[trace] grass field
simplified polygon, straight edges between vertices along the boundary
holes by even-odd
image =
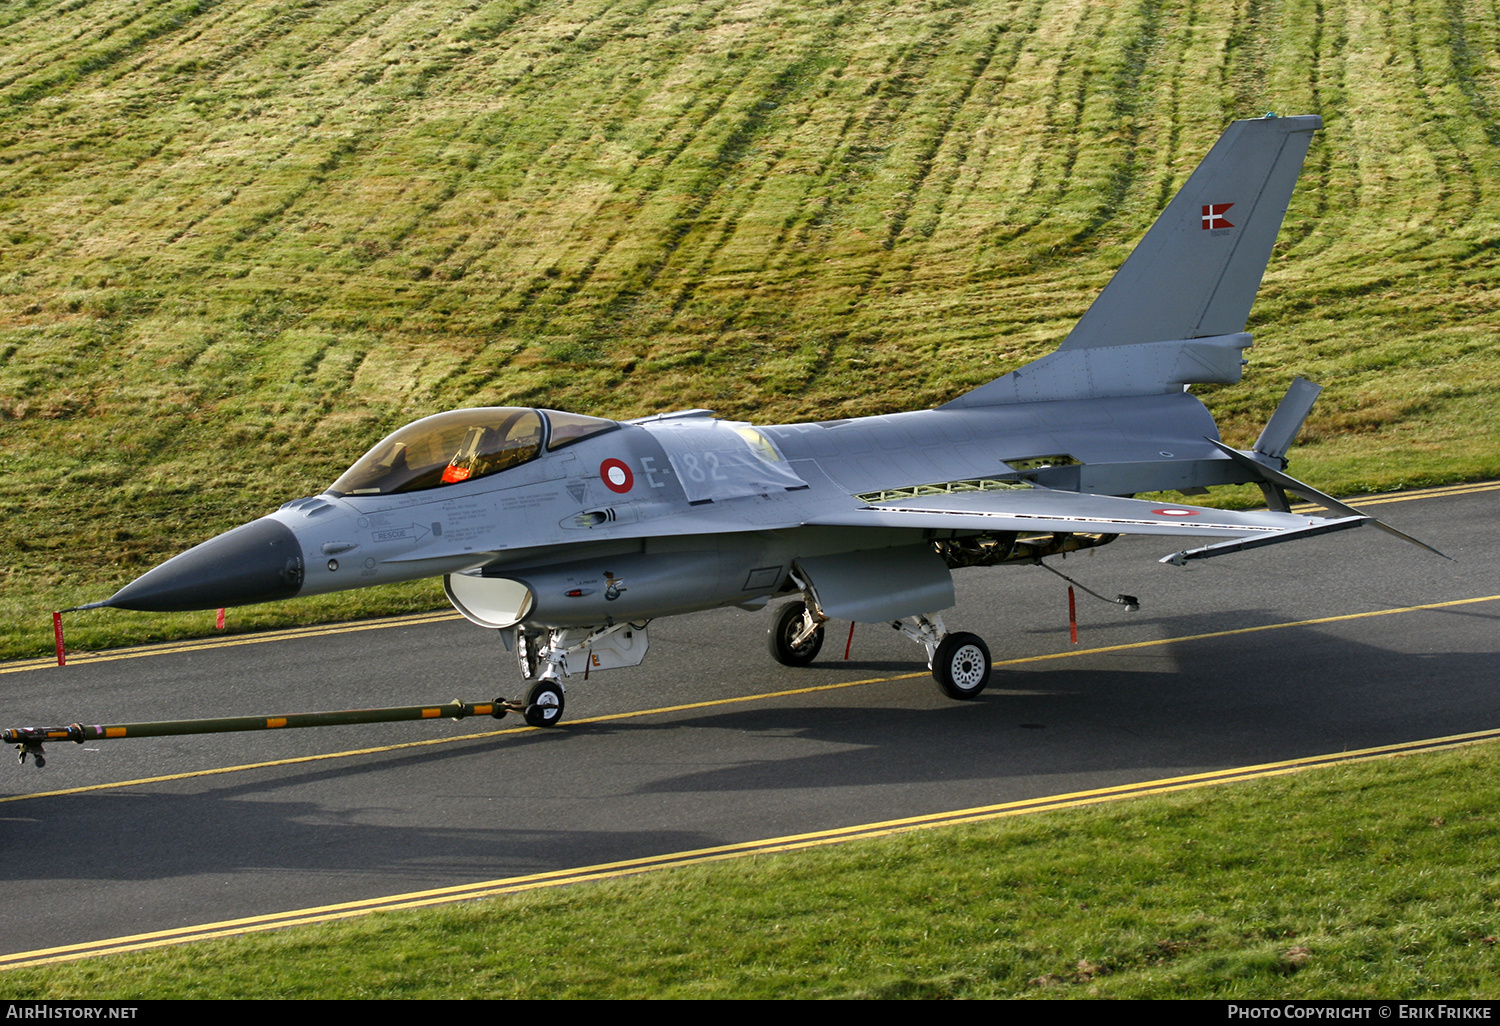
[[[1229,120],[1272,110],[1325,117],[1251,323],[1259,340],[1244,384],[1202,390],[1232,442],[1250,441],[1295,372],[1326,385],[1293,469],[1339,493],[1500,474],[1500,120],[1500,13],[1492,0],[1166,2],[586,0],[481,3],[476,0],[37,0],[0,5],[0,545],[0,659],[46,652],[50,610],[101,598],[161,558],[327,484],[381,434],[423,414],[461,405],[535,404],[619,417],[700,405],[763,422],[881,412],[937,404],[1053,347]],[[430,606],[443,600],[430,585],[232,615],[240,626]],[[81,648],[203,630],[210,621],[108,611],[75,618],[71,640]]]
[[[789,998],[1080,997],[1262,999],[1327,998],[1488,999],[1500,993],[1500,846],[1494,829],[1500,750],[1492,743],[1452,752],[1403,757],[1191,792],[661,872],[413,913],[402,913],[0,974],[4,999],[275,998]]]

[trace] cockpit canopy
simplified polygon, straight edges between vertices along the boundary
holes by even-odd
[[[440,487],[493,474],[535,459],[544,449],[550,452],[620,426],[615,421],[563,412],[525,408],[493,407],[446,412],[425,418],[395,431],[370,450],[326,490],[336,496],[372,495],[411,492]]]

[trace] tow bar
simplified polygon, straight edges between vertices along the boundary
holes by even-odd
[[[30,756],[38,768],[45,766],[44,741],[70,741],[80,744],[93,740],[252,731],[446,718],[456,720],[474,716],[490,716],[500,720],[509,712],[524,712],[525,704],[507,701],[473,704],[455,700],[445,704],[289,714],[274,716],[246,716],[96,725],[71,724],[67,726],[0,728],[0,742],[14,744],[21,764]]]

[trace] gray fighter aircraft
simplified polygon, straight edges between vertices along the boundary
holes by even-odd
[[[529,684],[525,697],[505,704],[539,726],[560,721],[569,671],[638,665],[648,651],[647,623],[657,617],[723,606],[759,609],[778,596],[800,596],[774,613],[768,639],[775,659],[802,666],[817,656],[828,618],[889,624],[925,647],[936,682],[954,699],[972,699],[986,687],[992,663],[983,639],[946,629],[938,611],[954,606],[953,568],[1027,562],[1105,544],[1122,533],[1201,537],[1208,543],[1165,557],[1174,564],[1379,522],[1283,474],[1286,454],[1320,389],[1298,378],[1251,451],[1222,445],[1213,418],[1187,386],[1240,380],[1247,318],[1319,117],[1270,117],[1233,123],[1056,351],[933,410],[817,423],[758,426],[692,410],[622,422],[550,410],[502,407],[449,411],[414,422],[379,442],[328,488],[199,545],[153,569],[96,606],[159,611],[210,609],[442,575],[448,598],[469,621],[500,632]],[[1130,497],[1143,491],[1199,494],[1210,485],[1259,484],[1269,510],[1232,512]],[[1291,512],[1288,490],[1322,505],[1328,517]]]

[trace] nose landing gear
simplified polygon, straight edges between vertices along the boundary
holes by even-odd
[[[497,701],[497,706],[521,713],[528,724],[535,727],[554,727],[561,721],[565,704],[563,678],[570,677],[569,656],[582,656],[586,680],[589,671],[640,665],[650,645],[645,625],[625,622],[593,628],[529,628],[517,625],[511,634],[502,636],[515,653],[522,678],[532,682],[524,700]]]

